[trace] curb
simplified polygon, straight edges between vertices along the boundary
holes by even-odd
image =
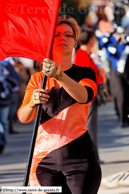
[[[102,187],[111,188],[124,187],[129,186],[129,168],[128,170],[120,172],[115,174],[102,179],[101,186]]]

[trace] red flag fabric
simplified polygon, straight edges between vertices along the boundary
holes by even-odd
[[[0,56],[0,60],[2,60],[9,56],[12,57],[20,57],[29,58],[38,61],[43,61],[43,57],[49,57],[49,55],[52,43],[55,27],[59,11],[61,0],[0,0]]]

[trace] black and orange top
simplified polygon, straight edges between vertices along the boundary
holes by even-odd
[[[34,152],[30,174],[30,186],[39,186],[39,183],[37,179],[36,172],[37,167],[40,161],[47,155],[54,150],[63,146],[71,142],[82,135],[87,131],[86,127],[88,114],[89,112],[90,102],[97,93],[97,89],[95,73],[94,73],[93,69],[85,67],[81,67],[73,65],[70,69],[64,72],[66,74],[74,80],[83,86],[87,88],[88,94],[88,102],[84,104],[79,103],[75,100],[62,88],[57,88],[55,80],[51,78],[47,78],[46,89],[51,89],[49,93],[50,97],[49,101],[44,105],[42,107],[42,112],[40,120],[36,142]],[[28,84],[23,102],[20,108],[24,106],[30,102],[31,96],[33,91],[38,88],[41,88],[43,77],[43,72],[36,72],[31,78]]]

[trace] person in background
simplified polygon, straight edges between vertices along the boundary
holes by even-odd
[[[10,123],[12,124],[10,120],[10,118],[11,108],[13,108],[13,112],[16,107],[14,107],[11,106],[12,104],[15,100],[18,101],[16,100],[18,99],[14,99],[14,94],[19,92],[20,86],[20,82],[18,74],[17,74],[12,65],[10,61],[10,59],[8,59],[0,61],[0,122],[2,126],[0,126],[4,129],[5,141],[5,145],[9,140],[9,135],[8,137],[9,131],[9,127]]]
[[[20,87],[19,94],[19,98],[18,109],[21,105],[24,97],[26,87],[28,83],[30,77],[28,73],[27,74],[27,69],[25,67],[20,61],[16,60],[15,61],[15,67],[14,65],[15,71],[19,74],[20,80]]]
[[[94,11],[90,11],[86,17],[85,20],[85,22],[82,26],[82,28],[86,28],[84,27],[90,28],[95,30],[97,26],[98,18],[98,17]]]
[[[31,75],[37,72],[35,68],[34,67],[34,60],[33,60],[26,58],[18,57],[17,60],[21,63],[22,63],[24,67],[25,67],[27,71],[31,78]]]
[[[14,130],[13,124],[17,122],[18,120],[17,115],[17,111],[19,107],[19,98],[20,82],[21,84],[20,78],[18,74],[15,70],[15,60],[11,57],[9,57],[4,60],[7,61],[11,66],[12,64],[12,67],[8,65],[5,67],[9,70],[10,74],[10,78],[11,76],[14,80],[13,83],[14,81],[13,88],[13,92],[11,92],[11,102],[10,106],[9,119],[9,133],[12,134],[16,134],[20,132],[18,130]]]
[[[89,194],[96,194],[99,188],[101,177],[101,170],[94,150],[92,141],[88,133],[86,126],[90,103],[89,103],[96,94],[97,92],[97,88],[95,74],[94,70],[91,68],[75,66],[71,63],[73,47],[77,47],[78,26],[77,22],[69,16],[64,15],[59,17],[56,29],[52,51],[52,60],[45,58],[43,64],[43,70],[33,75],[32,76],[27,87],[23,103],[18,111],[18,117],[22,123],[26,123],[30,122],[35,118],[38,104],[42,104],[42,112],[40,116],[40,120],[33,158],[31,168],[29,182],[30,186],[62,186],[62,194],[78,194],[82,193]],[[44,73],[47,77],[46,89],[41,89],[42,82]]]
[[[79,38],[80,46],[81,44],[80,49],[76,52],[74,63],[79,66],[84,67],[88,67],[92,68],[95,72],[97,81],[97,86],[98,86],[102,83],[104,83],[105,85],[106,81],[105,70],[102,68],[98,68],[90,56],[91,50],[94,46],[95,42],[95,33],[93,29],[87,28],[86,27],[81,30],[81,32]],[[95,96],[91,103],[88,119],[87,125],[88,131],[93,141],[98,159],[101,164],[103,162],[99,159],[98,148],[98,106],[97,101]]]
[[[123,65],[123,60],[120,60],[124,50],[125,50],[126,46],[123,41],[122,36],[122,34],[117,34],[117,32],[114,36],[116,40],[116,44],[109,44],[107,48],[107,55],[108,59],[111,63],[110,80],[110,88],[112,100],[113,101],[115,110],[121,124],[121,127],[127,127],[129,124],[128,113],[129,115],[129,110],[127,110],[128,101],[127,97],[127,93],[126,90],[128,91],[127,86],[125,89],[125,81],[123,78],[123,74],[120,70],[122,65]],[[112,48],[116,50],[115,54],[114,51],[112,54],[111,49]],[[120,43],[119,41],[120,39]],[[124,73],[125,75],[125,72]]]

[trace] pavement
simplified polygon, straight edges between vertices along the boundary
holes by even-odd
[[[106,163],[102,165],[101,164],[102,174],[102,181],[98,194],[129,194],[129,178],[128,180],[128,184],[120,184],[115,186],[115,174],[120,175],[120,173],[127,172],[129,169],[129,127],[122,128],[120,122],[119,124],[118,118],[115,114],[114,108],[112,103],[108,103],[106,106],[102,107],[99,108],[99,123],[98,121],[99,129],[98,137],[99,139],[99,151],[100,159],[104,161]],[[121,180],[118,176],[117,181]],[[112,182],[114,184],[110,185],[112,184],[108,184]]]
[[[99,130],[98,134],[99,146],[99,151],[100,159],[104,161],[105,163],[101,165],[102,173],[102,182],[98,192],[98,194],[129,194],[129,184],[124,185],[112,184],[107,184],[115,180],[114,176],[123,172],[126,172],[129,168],[129,127],[121,128],[120,124],[114,110],[112,102],[104,106],[99,108],[98,120]],[[14,129],[19,131],[19,134],[9,134],[10,142],[6,146],[3,153],[0,156],[0,186],[22,186],[23,184],[29,152],[34,122],[27,124],[22,124],[19,122],[14,125]],[[125,177],[129,177],[128,175]]]

